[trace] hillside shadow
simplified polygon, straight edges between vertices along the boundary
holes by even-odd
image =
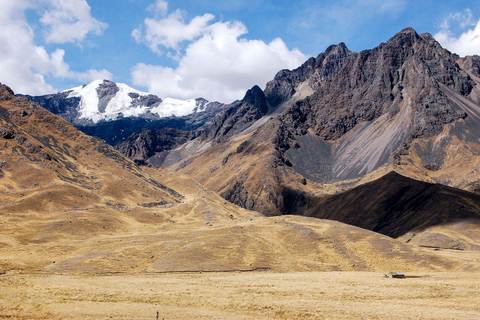
[[[296,195],[294,190],[289,190],[288,214],[295,214],[337,221],[380,233],[393,238],[399,237],[413,230],[420,231],[430,227],[465,220],[471,220],[480,221],[480,195],[442,185],[428,183],[405,177],[395,172],[391,172],[376,180],[357,187],[346,192],[321,198],[309,197],[299,191]]]

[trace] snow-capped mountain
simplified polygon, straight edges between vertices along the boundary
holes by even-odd
[[[163,100],[155,95],[134,89],[123,83],[116,83],[106,80],[96,80],[87,85],[77,87],[61,92],[68,93],[67,99],[72,98],[80,98],[78,109],[79,119],[86,120],[90,120],[94,123],[101,121],[110,121],[125,117],[159,116],[157,118],[176,117],[185,116],[194,113],[205,111],[208,102],[203,99],[197,99],[181,100],[170,98],[164,98]]]
[[[210,102],[202,98],[183,100],[168,98],[161,98],[152,94],[134,89],[125,84],[104,80],[97,80],[88,84],[65,90],[55,94],[40,96],[26,96],[51,112],[60,116],[73,124],[85,133],[99,137],[113,145],[123,140],[134,132],[147,128],[160,129],[166,127],[182,129],[195,129],[209,123],[224,105],[217,102]]]

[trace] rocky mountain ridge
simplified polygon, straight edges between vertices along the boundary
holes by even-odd
[[[329,185],[354,184],[380,170],[389,171],[394,170],[411,177],[430,182],[435,182],[470,190],[480,183],[480,177],[470,173],[477,169],[477,151],[480,134],[480,80],[474,75],[478,72],[479,56],[461,58],[445,49],[429,34],[418,35],[412,28],[406,28],[378,47],[357,53],[349,50],[343,43],[331,46],[316,58],[311,58],[297,69],[280,71],[263,92],[254,86],[243,99],[230,105],[208,126],[198,131],[186,145],[174,145],[175,155],[166,162],[176,170],[190,174],[223,195],[226,199],[247,208],[261,211],[267,215],[292,212],[296,191],[321,192]],[[199,165],[209,162],[206,170],[198,170]],[[452,176],[454,168],[461,168],[460,173]],[[261,166],[262,177],[254,166]],[[242,152],[235,151],[242,144]],[[454,149],[454,144],[462,147]]]
[[[83,132],[103,139],[113,145],[123,140],[132,134],[145,128],[160,129],[167,127],[181,128],[190,130],[198,128],[209,122],[218,110],[222,107],[221,103],[208,101],[202,98],[183,100],[168,98],[161,98],[155,95],[136,90],[124,84],[105,80],[97,80],[88,84],[74,88],[65,90],[56,94],[35,97],[25,96],[51,112],[58,115],[73,124]]]

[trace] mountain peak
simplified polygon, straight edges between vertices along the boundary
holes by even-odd
[[[410,28],[406,28],[399,32],[390,39],[387,42],[388,45],[392,45],[396,47],[398,46],[409,47],[413,46],[421,37],[418,34],[414,29],[409,27]]]
[[[397,34],[402,34],[417,35],[418,37],[418,34],[415,29],[414,29],[411,27],[407,27],[403,29]]]
[[[13,90],[9,87],[5,85],[0,83],[0,99],[6,100],[13,97],[14,95],[14,94]]]
[[[268,111],[268,107],[266,101],[265,95],[262,89],[257,85],[255,85],[255,86],[248,90],[245,96],[242,100],[242,102],[250,103],[252,105],[257,107],[262,114],[262,115],[266,113]]]

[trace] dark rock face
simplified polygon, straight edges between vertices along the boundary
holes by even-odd
[[[469,56],[462,58],[458,61],[461,67],[468,72],[469,72],[475,76],[480,78],[480,56],[476,55],[478,56]]]
[[[294,130],[299,128],[304,131],[309,128],[313,128],[316,134],[326,140],[336,140],[355,127],[358,123],[375,119],[388,112],[393,116],[398,112],[405,98],[411,98],[414,111],[414,123],[411,134],[414,137],[436,135],[443,129],[443,125],[465,117],[447,102],[446,96],[440,89],[439,84],[445,85],[464,95],[469,95],[475,82],[455,63],[459,57],[442,48],[430,35],[418,35],[412,28],[407,28],[388,41],[375,49],[363,51],[357,54],[346,50],[342,44],[334,48],[329,48],[325,54],[319,56],[316,60],[323,59],[322,65],[317,61],[306,64],[294,73],[314,75],[308,79],[316,90],[314,94],[301,101],[284,115],[282,120]],[[280,87],[278,78],[271,86]],[[319,69],[314,72],[310,71],[313,66]],[[327,63],[330,58],[337,63]],[[332,58],[332,52],[337,53]],[[302,78],[297,76],[292,79]]]
[[[243,184],[237,181],[229,190],[224,192],[220,194],[220,196],[228,201],[244,208],[252,209],[253,208],[253,204],[252,202],[249,206],[248,199],[248,192],[243,185]]]
[[[98,109],[101,113],[105,112],[106,108],[111,100],[117,93],[119,90],[118,86],[113,82],[106,80],[105,79],[101,85],[96,89],[99,101],[98,105]]]
[[[225,107],[226,110],[214,119],[210,125],[203,130],[202,135],[203,139],[218,142],[222,141],[234,135],[243,131],[267,113],[268,109],[265,96],[262,90],[258,86],[254,86],[252,89],[248,90],[245,96],[241,101],[237,101]]]
[[[166,128],[159,130],[145,129],[132,135],[124,141],[116,145],[116,149],[129,158],[132,159],[141,164],[146,164],[148,159],[158,153],[165,151],[171,150],[184,143],[192,137],[193,132],[185,131],[172,128]]]
[[[24,96],[35,102],[44,108],[51,112],[60,116],[71,123],[76,124],[78,119],[80,115],[78,111],[78,107],[80,102],[80,98],[76,97],[72,98],[67,98],[70,92],[61,92],[61,93],[42,96]]]
[[[132,99],[132,107],[143,106],[151,107],[155,107],[159,105],[162,101],[163,100],[154,95],[140,96],[139,94],[135,93],[129,93],[129,95]]]
[[[15,132],[13,130],[5,128],[0,128],[0,137],[4,139],[13,139],[15,136]]]
[[[14,94],[13,90],[9,87],[0,83],[0,100],[9,100],[13,98],[15,94]]]
[[[288,100],[296,93],[296,89],[298,85],[308,80],[316,88],[322,84],[332,79],[340,70],[345,63],[353,58],[356,54],[348,49],[343,42],[338,45],[332,45],[323,53],[316,58],[311,58],[298,68],[292,71],[288,70],[283,70],[279,72],[271,82],[267,83],[265,91],[266,99],[270,108],[274,108],[283,102]]]

